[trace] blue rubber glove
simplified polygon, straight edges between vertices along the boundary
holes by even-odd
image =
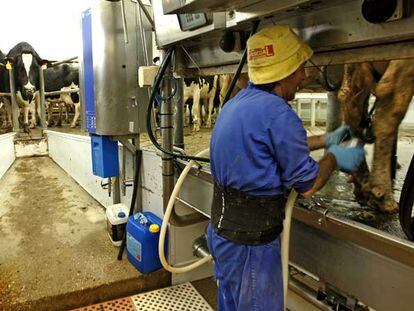
[[[349,138],[353,138],[354,137],[354,133],[351,128],[347,125],[344,125],[331,132],[327,132],[326,134],[326,138],[325,143],[327,149],[333,145],[339,145],[344,139],[348,134]]]
[[[354,172],[358,169],[365,157],[365,152],[362,144],[360,144],[355,147],[347,147],[339,145],[333,145],[327,150],[334,155],[337,163],[337,168],[342,171],[346,173],[350,173]]]

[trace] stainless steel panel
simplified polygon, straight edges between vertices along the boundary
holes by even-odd
[[[290,261],[315,275],[322,280],[338,288],[349,295],[354,297],[377,310],[398,310],[405,311],[412,310],[412,298],[414,294],[414,268],[371,251],[356,244],[337,239],[322,231],[311,227],[299,221],[294,221],[292,228],[290,255]]]
[[[247,31],[251,28],[250,20],[261,18],[261,28],[274,24],[288,24],[295,28],[299,35],[312,46],[316,53],[314,59],[321,62],[342,63],[349,61],[357,62],[366,60],[370,58],[378,60],[413,57],[414,51],[411,47],[414,39],[414,15],[399,20],[381,24],[372,24],[365,21],[361,13],[361,1],[352,0],[346,1],[323,1],[309,9],[302,8],[293,10],[286,8],[293,1],[261,1],[250,7],[243,8],[243,11],[237,11],[232,15],[227,13],[226,20],[226,29],[242,30]],[[225,53],[219,49],[218,42],[224,30],[205,33],[196,40],[185,41],[179,36],[183,34],[177,33],[174,37],[177,43],[185,47],[194,62],[188,56],[182,59],[182,67],[189,68],[215,68],[219,72],[224,70],[218,66],[237,64],[242,54],[236,52]],[[164,36],[163,31],[170,31],[160,29],[156,36]],[[284,10],[278,10],[278,6],[284,6]],[[213,73],[215,69],[210,69],[208,73]],[[168,16],[168,18],[175,18],[175,16]]]
[[[153,0],[152,2],[154,14],[154,19],[156,31],[156,39],[158,47],[165,47],[169,45],[183,41],[192,42],[190,40],[201,36],[224,28],[226,24],[225,13],[213,13],[209,25],[190,31],[181,31],[177,16],[175,15],[164,15],[162,7],[162,0]]]
[[[325,209],[315,208],[308,210],[303,208],[295,207],[293,216],[294,220],[292,228],[291,245],[291,263],[318,277],[321,281],[329,283],[343,292],[379,310],[412,310],[411,300],[414,295],[414,243],[400,239],[378,230],[346,219],[342,219],[329,215]],[[192,207],[207,216],[209,216],[213,190],[211,176],[206,169],[193,168],[185,182],[180,194],[180,198],[187,207]]]
[[[163,0],[164,14],[190,13],[207,12],[215,12],[231,10],[242,10],[247,7],[253,6],[258,3],[263,2],[259,0],[235,0],[231,1],[223,0],[211,0],[207,1],[203,0]],[[288,3],[292,7],[305,3],[318,2],[322,1],[300,0],[283,0],[281,1],[272,1],[283,7],[283,3]]]
[[[137,15],[137,5],[130,1],[125,1],[125,9],[126,29],[128,33],[128,42],[125,43],[123,21],[120,2],[94,1],[92,7],[92,30],[94,73],[94,81],[95,101],[97,126],[96,133],[102,135],[124,135],[137,134],[145,130],[145,107],[148,101],[148,93],[146,88],[138,88],[138,66],[145,65],[145,61]],[[148,58],[152,59],[151,26],[144,18],[144,26],[147,36]]]

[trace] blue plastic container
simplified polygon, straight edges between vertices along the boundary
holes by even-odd
[[[127,224],[127,256],[129,261],[142,273],[148,273],[160,269],[162,265],[159,258],[158,245],[160,230],[163,221],[151,212],[144,212],[142,213],[138,213],[130,217],[129,218]],[[167,250],[166,245],[164,250]]]

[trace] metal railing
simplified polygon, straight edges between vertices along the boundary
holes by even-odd
[[[75,93],[79,92],[79,88],[75,88],[68,90],[61,90],[49,92],[45,92],[44,73],[45,68],[46,70],[46,65],[39,66],[39,74],[40,86],[39,90],[40,100],[40,120],[42,128],[42,132],[47,129],[45,105],[46,100],[45,98],[46,96],[59,95],[63,93]],[[10,93],[0,93],[0,96],[6,96],[11,98],[12,109],[12,113],[13,131],[18,133],[21,132],[18,120],[20,111],[17,103],[16,92],[16,87],[14,75],[14,67],[12,62],[9,62],[5,65],[9,72]],[[55,62],[48,66],[49,68],[57,66],[66,63],[70,63],[79,57],[72,57],[67,59],[60,61]]]
[[[67,63],[71,63],[74,60],[78,59],[78,57],[72,57],[61,61],[58,61],[53,63],[47,67],[44,65],[39,68],[39,73],[40,87],[39,91],[40,101],[40,105],[41,121],[42,131],[46,130],[47,128],[46,115],[46,96],[51,96],[58,95],[66,93],[75,93],[79,92],[79,88],[67,90],[62,91],[62,90],[47,92],[45,90],[44,73],[44,69],[54,67],[59,65]]]

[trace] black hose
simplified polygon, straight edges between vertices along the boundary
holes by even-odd
[[[139,183],[140,169],[142,157],[142,150],[137,150],[135,153],[135,164],[134,183],[133,190],[130,208],[128,218],[133,215],[136,203],[137,196]],[[126,245],[126,237],[127,233],[126,226],[125,228],[122,240],[117,259],[122,260],[123,253]]]
[[[174,47],[170,47],[167,51],[164,58],[159,70],[155,78],[154,84],[152,90],[147,108],[147,112],[146,119],[148,136],[155,147],[162,152],[175,158],[180,158],[186,160],[191,160],[203,162],[210,162],[210,159],[201,157],[189,156],[171,152],[165,149],[158,143],[156,138],[154,135],[152,130],[151,115],[153,104],[155,100],[155,95],[159,87],[164,75],[166,70],[170,63],[174,51]],[[247,59],[247,46],[243,54],[236,71],[231,82],[228,90],[224,99],[225,104],[227,102],[233,90],[237,80],[240,75],[242,69]],[[251,36],[257,31],[260,21],[254,21],[250,35]]]
[[[155,81],[152,90],[147,108],[147,112],[146,119],[148,136],[155,147],[164,153],[171,156],[175,158],[179,158],[187,160],[192,160],[206,162],[211,162],[208,158],[189,156],[184,155],[168,151],[161,146],[157,141],[154,135],[152,130],[151,117],[151,113],[153,105],[155,99],[155,95],[159,87],[164,75],[166,70],[169,65],[174,51],[173,48],[169,48],[166,53],[165,57],[155,78]]]
[[[230,98],[232,92],[239,77],[243,67],[246,62],[247,58],[247,46],[244,51],[236,71],[233,77],[229,87],[224,98],[223,105],[223,107]],[[253,25],[251,30],[250,37],[254,34],[255,34],[257,30],[260,23],[260,20],[258,20],[253,22]]]

